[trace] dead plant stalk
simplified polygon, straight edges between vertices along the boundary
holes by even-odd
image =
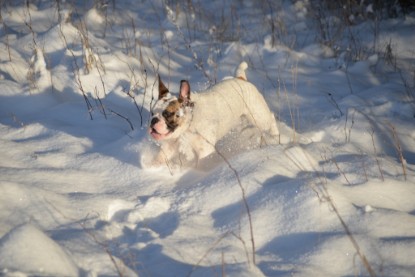
[[[374,151],[374,155],[377,165],[379,171],[381,176],[382,181],[384,181],[384,177],[381,167],[380,162],[378,158],[377,150],[374,138],[374,132],[375,132],[373,128],[372,127],[371,134],[370,132],[373,147]]]
[[[407,179],[406,166],[406,162],[404,158],[403,153],[402,147],[399,139],[397,133],[395,126],[390,123],[389,122],[389,126],[391,129],[392,134],[394,142],[394,145],[397,152],[398,157],[400,161],[402,169],[402,172],[404,176],[405,182]]]
[[[318,183],[315,190],[319,189],[320,193],[316,192],[320,200],[325,200],[328,204],[330,208],[335,214],[341,224],[352,244],[363,264],[366,269],[371,277],[375,277],[376,275],[375,271],[374,271],[366,257],[363,253],[357,241],[354,236],[349,227],[343,219],[332,198],[326,186],[328,182],[325,170],[323,166],[321,173],[319,171],[315,170],[318,179]],[[323,159],[327,161],[326,155],[322,155]]]
[[[222,158],[229,168],[234,174],[240,188],[242,194],[242,198],[245,209],[247,213],[249,225],[250,237],[251,242],[252,258],[252,262],[255,266],[256,262],[256,256],[255,254],[256,250],[255,246],[254,233],[252,219],[251,213],[246,196],[246,192],[242,184],[238,171],[234,168],[226,157],[219,151],[218,150],[216,146],[215,145],[215,150],[218,155]]]

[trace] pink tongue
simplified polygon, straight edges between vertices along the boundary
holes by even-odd
[[[162,139],[163,138],[169,134],[168,130],[165,134],[163,134],[159,133],[155,128],[152,128],[150,131],[151,136],[155,139],[158,140]]]
[[[161,135],[156,132],[153,131],[150,133],[153,138],[157,140],[161,138],[162,135]]]

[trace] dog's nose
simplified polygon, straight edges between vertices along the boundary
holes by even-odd
[[[159,122],[159,119],[156,117],[154,117],[151,121],[151,125],[153,126]]]

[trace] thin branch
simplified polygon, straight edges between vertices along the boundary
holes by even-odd
[[[218,150],[216,146],[214,146],[215,148],[216,153],[223,159],[228,166],[229,168],[234,174],[237,180],[239,186],[241,190],[243,203],[248,217],[250,235],[252,254],[252,261],[255,266],[256,263],[256,256],[255,254],[256,250],[255,246],[254,233],[252,219],[251,213],[246,196],[246,192],[242,184],[238,171],[234,168],[226,157]]]
[[[341,170],[337,162],[334,158],[334,156],[331,160],[335,165],[337,169],[343,176],[348,184],[348,185],[352,185],[351,184],[348,179],[345,173],[343,173],[345,172]]]
[[[405,181],[407,180],[406,166],[406,162],[404,158],[403,153],[402,147],[398,137],[397,134],[395,126],[390,123],[389,124],[390,129],[391,127],[392,136],[393,134],[394,145],[396,149],[398,157],[400,161]]]
[[[110,112],[124,119],[128,122],[131,129],[132,130],[134,130],[133,124],[131,122],[128,118],[111,109],[109,109]]]
[[[373,148],[374,150],[374,154],[375,158],[379,171],[380,172],[382,181],[384,181],[384,177],[380,164],[378,157],[377,150],[375,143],[374,136],[374,130],[372,127],[372,132],[370,133],[372,141]]]

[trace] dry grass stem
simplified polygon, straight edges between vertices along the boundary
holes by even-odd
[[[395,148],[400,162],[402,168],[402,172],[405,180],[407,180],[406,163],[406,161],[403,155],[403,150],[399,139],[397,133],[395,126],[390,123],[389,122],[389,126],[391,129],[392,134]]]
[[[377,165],[379,171],[381,176],[382,181],[384,181],[384,177],[383,172],[381,168],[380,162],[378,158],[377,150],[374,138],[374,132],[375,132],[373,128],[372,127],[371,134],[370,132],[373,147],[374,151],[374,155]]]

